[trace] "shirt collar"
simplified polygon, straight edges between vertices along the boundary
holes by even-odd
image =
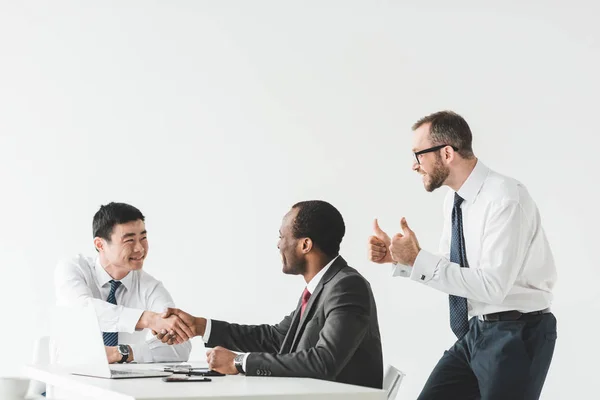
[[[315,290],[322,278],[333,263],[339,256],[340,255],[338,255],[329,262],[319,273],[315,275],[307,285],[307,290],[312,294]]]
[[[489,168],[484,165],[479,159],[474,168],[471,172],[469,176],[457,192],[461,198],[470,203],[474,201],[478,194],[489,172]]]
[[[113,279],[106,271],[100,262],[99,257],[97,257],[95,261],[95,271],[98,282],[101,288],[102,287],[109,283]],[[131,288],[132,284],[133,275],[130,271],[124,278],[120,280],[123,286],[128,290]]]

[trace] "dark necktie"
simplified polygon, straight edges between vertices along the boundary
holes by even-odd
[[[105,346],[116,346],[118,343],[118,332],[103,332],[103,338]],[[121,285],[120,281],[111,280],[110,282],[111,286],[109,295],[106,301],[109,303],[116,305],[116,296],[115,296],[117,288]]]
[[[452,231],[451,242],[450,261],[458,264],[462,267],[468,268],[463,230],[462,213],[460,206],[464,199],[455,192],[454,205],[452,215]],[[452,330],[459,340],[469,331],[467,299],[459,296],[451,295],[449,297],[450,325]]]
[[[311,296],[311,294],[306,287],[303,292],[302,297],[301,310],[300,317],[301,319],[303,315],[308,302]]]

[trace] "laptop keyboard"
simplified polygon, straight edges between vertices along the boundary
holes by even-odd
[[[141,373],[137,371],[125,370],[117,370],[111,369],[111,374],[115,376],[137,375]]]
[[[112,378],[125,377],[155,377],[168,376],[171,374],[163,372],[152,370],[142,370],[124,369],[126,370],[119,369],[119,370],[110,368]]]

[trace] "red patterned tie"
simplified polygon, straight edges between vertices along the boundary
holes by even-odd
[[[308,302],[311,296],[311,293],[307,290],[309,289],[305,288],[302,295],[301,312],[300,318],[301,316],[301,319],[303,315]]]

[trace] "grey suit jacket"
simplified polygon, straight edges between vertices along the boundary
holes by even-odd
[[[292,377],[309,377],[378,388],[382,388],[383,370],[382,352],[376,305],[370,285],[367,280],[354,269],[348,266],[343,257],[338,257],[323,277],[309,300],[302,318],[300,318],[300,299],[295,310],[276,325],[240,325],[214,320],[207,347],[222,346],[234,351],[250,352],[246,362],[246,375]]]

